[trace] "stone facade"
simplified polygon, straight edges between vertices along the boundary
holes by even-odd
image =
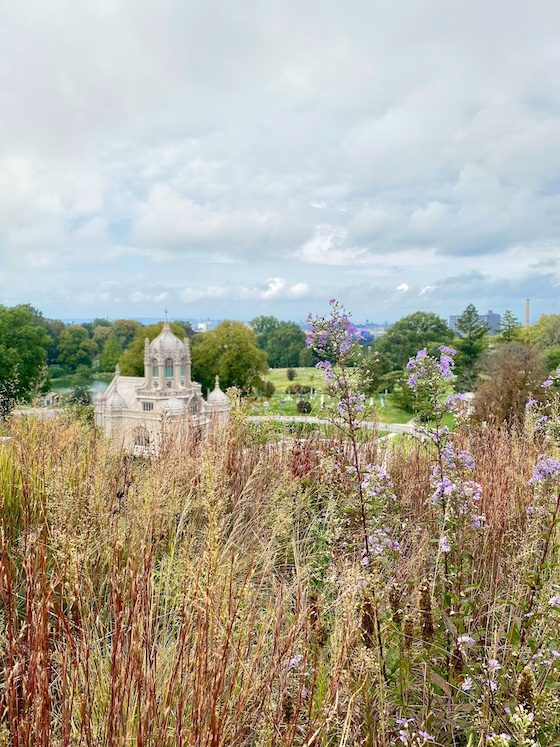
[[[217,376],[215,388],[204,401],[201,385],[191,380],[191,357],[188,339],[180,340],[171,330],[168,322],[164,322],[162,332],[151,343],[146,338],[144,354],[144,377],[121,376],[118,367],[114,378],[104,394],[97,396],[94,403],[95,423],[104,429],[107,436],[127,450],[137,454],[157,453],[164,437],[170,434],[186,433],[190,429],[195,428],[204,433],[214,425],[222,425],[228,422],[231,406],[227,396],[221,391]]]

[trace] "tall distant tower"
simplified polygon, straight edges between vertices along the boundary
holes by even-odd
[[[526,299],[525,314],[525,327],[529,327],[530,325],[530,299],[528,298]]]

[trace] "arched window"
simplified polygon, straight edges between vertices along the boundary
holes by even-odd
[[[157,364],[153,364],[152,367],[152,377],[155,378],[159,378],[159,365]]]
[[[174,375],[174,367],[173,360],[169,358],[165,360],[165,377],[168,379],[172,379]]]
[[[200,407],[200,403],[198,398],[196,397],[192,397],[189,402],[189,411],[191,415],[191,416],[195,416],[199,413]]]
[[[148,429],[144,427],[138,427],[134,433],[134,445],[140,447],[144,448],[150,446],[150,438]]]

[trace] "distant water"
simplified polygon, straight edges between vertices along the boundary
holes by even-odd
[[[107,382],[97,379],[93,379],[93,380],[88,387],[90,391],[94,394],[102,393],[106,390],[109,385]],[[64,393],[71,391],[72,387],[65,387],[57,386],[56,383],[52,387],[53,391]]]

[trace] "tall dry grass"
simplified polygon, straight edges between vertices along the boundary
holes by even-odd
[[[170,439],[156,460],[133,459],[116,451],[90,427],[65,419],[54,422],[13,421],[11,442],[0,449],[0,558],[1,650],[0,744],[22,747],[93,745],[386,745],[402,743],[398,718],[415,719],[406,729],[428,729],[438,744],[484,744],[488,732],[508,725],[504,705],[516,706],[516,681],[526,664],[534,668],[536,719],[549,745],[560,720],[556,670],[549,651],[558,645],[558,621],[545,605],[556,581],[556,534],[540,568],[547,516],[536,523],[526,520],[533,496],[527,482],[539,450],[527,435],[486,429],[461,432],[456,439],[475,456],[489,528],[465,542],[457,573],[435,579],[438,522],[429,501],[430,449],[414,440],[382,452],[374,441],[360,445],[363,462],[385,462],[391,472],[397,498],[390,521],[400,530],[400,549],[366,569],[359,564],[360,518],[346,451],[340,443],[313,438],[282,444],[254,444],[240,422],[206,440]],[[497,691],[488,687],[487,661],[495,657],[502,666]],[[461,633],[475,640],[464,660],[455,643]],[[473,675],[473,688],[462,690],[467,671]],[[425,744],[417,734],[408,743]]]

